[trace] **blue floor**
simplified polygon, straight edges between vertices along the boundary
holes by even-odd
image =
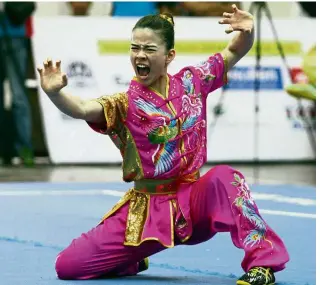
[[[119,195],[131,185],[121,183],[0,183],[0,285],[45,285],[76,284],[83,283],[87,285],[100,284],[137,284],[141,285],[172,284],[204,284],[229,285],[234,284],[238,277],[243,274],[240,264],[243,256],[243,251],[234,247],[228,234],[219,234],[206,243],[194,246],[182,246],[167,250],[151,257],[150,269],[135,277],[104,280],[76,281],[62,281],[57,279],[54,269],[54,263],[57,253],[70,243],[72,239],[95,226],[103,214],[115,204],[119,197],[99,194],[99,189],[117,190]],[[316,255],[315,251],[316,237],[316,218],[299,217],[273,214],[267,214],[263,217],[268,223],[283,239],[292,258],[285,270],[276,274],[278,285],[316,285]],[[254,193],[262,193],[275,194],[291,197],[316,200],[316,192],[314,187],[301,187],[290,185],[274,186],[264,185],[252,187]],[[258,208],[276,211],[315,214],[316,210],[314,205],[303,206],[298,203],[277,202],[272,200],[257,200]],[[97,193],[90,194],[91,189]]]

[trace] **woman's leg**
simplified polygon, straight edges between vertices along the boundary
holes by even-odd
[[[73,240],[69,246],[58,255],[56,262],[56,270],[57,274],[60,279],[85,279],[98,278],[112,276],[134,275],[138,273],[138,262],[166,248],[156,241],[146,241],[137,247],[133,246],[123,246],[125,234],[127,213],[128,213],[128,202],[114,214],[108,218],[101,224],[91,230],[87,233],[83,234],[78,238]]]
[[[222,165],[213,168],[196,182],[193,185],[191,197],[191,216],[193,224],[193,235],[188,243],[198,243],[209,239],[214,236],[217,232],[230,232],[234,245],[245,250],[245,256],[242,262],[242,267],[246,272],[250,269],[256,266],[269,267],[276,271],[282,270],[289,259],[288,253],[282,241],[274,231],[268,226],[259,213],[257,207],[250,194],[249,188],[245,181],[244,176],[238,171],[229,166]]]

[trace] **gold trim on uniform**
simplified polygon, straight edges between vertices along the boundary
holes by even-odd
[[[226,56],[223,56],[224,67],[224,71],[223,80],[224,84],[227,84],[228,82],[228,78],[227,74],[228,70],[228,60]]]
[[[127,218],[127,222],[125,236],[125,243],[135,244],[140,243],[144,226],[144,225],[148,215],[150,203],[150,196],[140,193],[135,192],[130,199],[129,210]]]
[[[102,217],[101,223],[113,214],[124,205],[128,202],[130,203],[127,218],[127,220],[124,245],[138,246],[145,241],[150,240],[154,240],[159,242],[165,247],[169,248],[174,247],[174,235],[175,225],[173,209],[177,211],[178,207],[177,203],[174,199],[168,200],[170,212],[169,216],[170,220],[171,242],[170,244],[165,244],[156,237],[150,237],[142,239],[144,227],[147,220],[150,214],[150,195],[157,195],[154,191],[147,193],[141,193],[135,190],[135,188],[131,188],[107,214]],[[195,172],[179,178],[179,181],[184,182],[193,182],[198,179],[200,174],[198,171]],[[190,238],[190,236],[188,236],[181,241],[184,242]],[[183,213],[182,214],[184,222],[187,223]],[[167,192],[161,195],[165,195],[170,196]],[[161,185],[165,182],[162,180]]]
[[[102,105],[104,109],[104,113],[106,121],[106,130],[107,132],[117,128],[117,121],[120,120],[125,120],[126,116],[127,116],[128,104],[128,97],[126,92],[122,92],[109,96],[103,96],[93,100],[96,101]]]

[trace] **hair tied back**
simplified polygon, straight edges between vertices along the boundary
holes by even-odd
[[[174,23],[172,17],[169,16],[164,14],[160,14],[159,16],[170,23],[173,27],[174,25]]]

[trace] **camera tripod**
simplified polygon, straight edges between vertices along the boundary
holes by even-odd
[[[260,126],[259,122],[260,108],[259,94],[261,85],[259,75],[261,68],[261,25],[262,11],[264,11],[270,24],[275,42],[276,42],[277,48],[285,67],[288,72],[290,76],[291,81],[293,80],[288,63],[287,63],[284,51],[279,39],[278,35],[273,22],[270,10],[266,2],[253,2],[250,7],[249,10],[250,13],[255,16],[256,20],[256,32],[255,61],[254,99],[254,157],[253,161],[254,165],[254,182],[256,185],[259,181],[259,142]],[[308,121],[308,117],[302,116],[305,126],[306,132],[308,136],[309,142],[315,156],[316,146],[316,141],[312,123]],[[222,114],[223,101],[225,97],[225,92],[223,88],[222,93],[217,103],[214,108],[214,119],[210,126],[211,130],[215,127],[218,119]],[[298,107],[302,108],[301,98],[298,98]]]

